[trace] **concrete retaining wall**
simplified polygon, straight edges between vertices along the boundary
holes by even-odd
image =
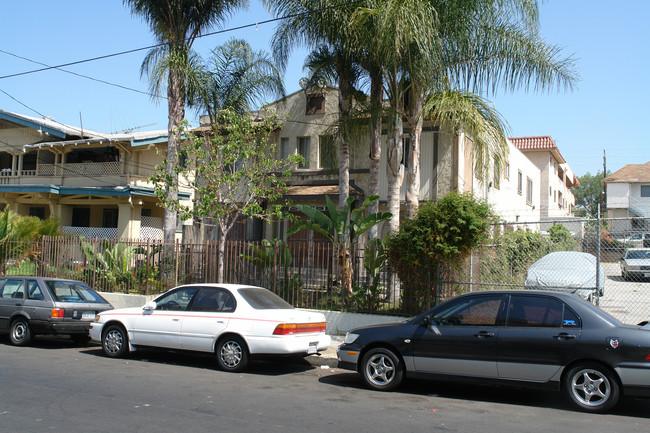
[[[378,324],[400,322],[406,317],[341,312],[316,310],[307,310],[310,311],[317,311],[325,314],[327,325],[327,333],[331,335],[342,335],[354,328]],[[140,307],[154,298],[154,296],[136,295],[102,292],[101,295],[116,308]]]

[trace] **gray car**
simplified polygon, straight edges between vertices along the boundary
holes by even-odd
[[[646,278],[650,278],[650,248],[630,248],[625,250],[621,262],[621,275],[624,280],[628,280],[632,279],[637,281]]]
[[[9,333],[10,343],[19,346],[27,345],[35,335],[70,335],[75,342],[82,344],[89,342],[89,326],[98,313],[114,308],[105,299],[84,283],[79,281],[53,278],[18,276],[0,277],[0,333]]]

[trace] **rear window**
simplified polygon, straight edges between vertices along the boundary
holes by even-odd
[[[86,285],[80,282],[68,281],[58,281],[50,280],[45,282],[55,299],[60,302],[93,303],[106,303],[106,301],[92,289]]]
[[[291,309],[295,308],[280,297],[266,289],[249,287],[251,288],[243,288],[238,290],[238,292],[251,307],[258,310],[279,309]]]

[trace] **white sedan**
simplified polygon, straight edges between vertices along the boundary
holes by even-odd
[[[90,326],[90,335],[92,339],[101,343],[105,354],[111,357],[121,357],[141,346],[188,350],[215,353],[220,367],[227,371],[241,371],[246,367],[251,357],[258,355],[309,355],[325,349],[329,346],[331,338],[325,333],[326,325],[325,317],[322,313],[298,310],[269,290],[258,287],[229,284],[193,284],[173,288],[142,307],[112,310],[101,313]]]

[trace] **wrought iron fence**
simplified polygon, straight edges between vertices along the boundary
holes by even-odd
[[[410,278],[398,279],[387,265],[378,270],[363,259],[369,252],[355,248],[352,252],[353,288],[350,293],[341,288],[338,252],[326,241],[290,241],[286,244],[269,242],[259,243],[230,241],[226,243],[224,282],[259,285],[271,289],[298,307],[390,314],[412,315],[461,293],[479,290],[537,288],[576,291],[623,322],[636,323],[650,318],[650,231],[648,220],[628,220],[629,230],[613,234],[609,227],[625,226],[621,220],[571,220],[539,222],[540,231],[519,230],[531,223],[494,225],[491,240],[456,262],[439,264],[424,287],[414,288]],[[9,242],[0,243],[0,273],[14,275],[36,275],[79,279],[100,291],[146,294],[156,294],[180,284],[217,281],[217,242],[211,241],[200,244],[165,244],[155,241],[115,241],[59,236],[28,243]],[[564,253],[533,279],[529,275],[536,262],[549,254],[558,252]],[[585,261],[575,253],[587,253],[594,259]],[[635,252],[640,258],[623,259],[626,253]]]

